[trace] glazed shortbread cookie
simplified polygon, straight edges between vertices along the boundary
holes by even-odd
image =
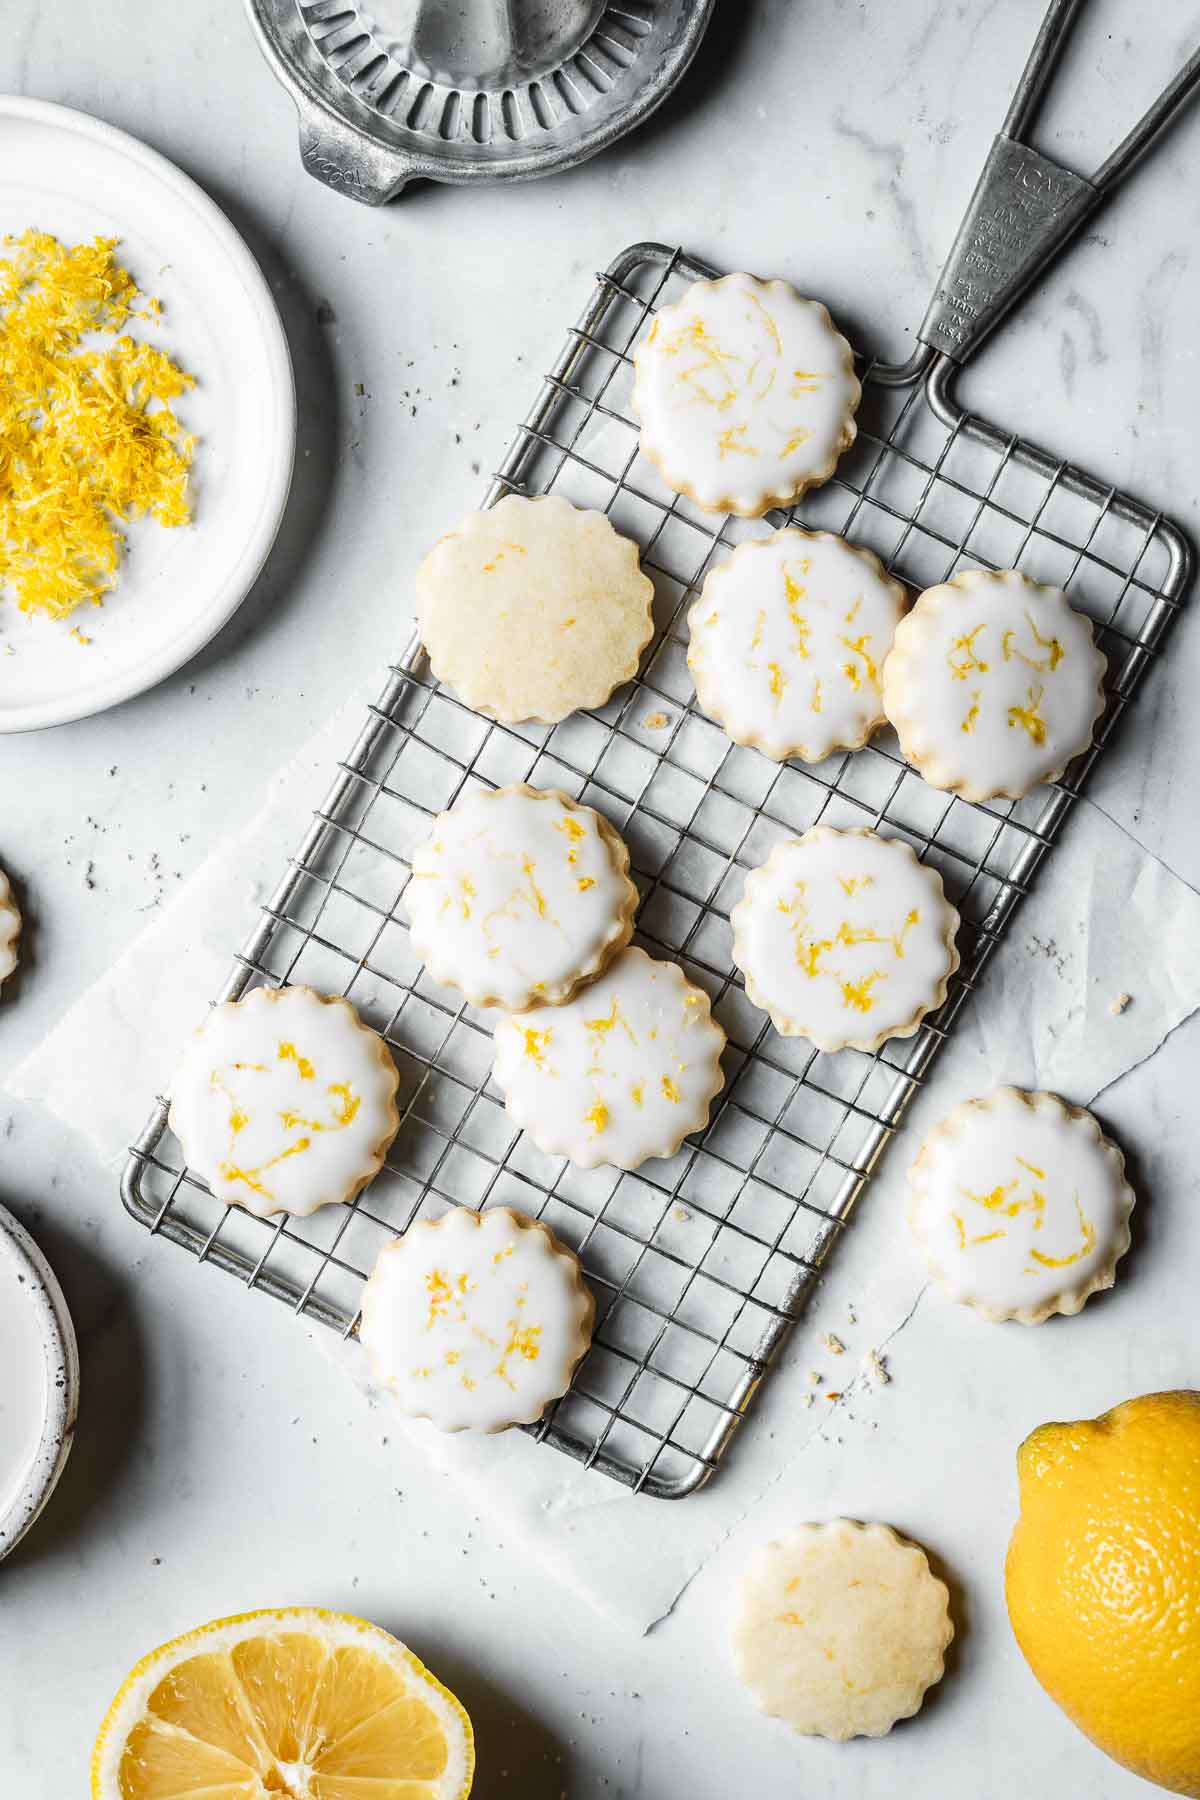
[[[299,987],[255,989],[239,1000],[216,1005],[188,1043],[172,1083],[169,1120],[189,1163],[222,1202],[238,1204],[261,1217],[281,1212],[304,1217],[323,1205],[351,1200],[378,1171],[397,1128],[397,1071],[380,1037],[361,1024],[351,1004]]]
[[[1102,682],[1107,660],[1095,644],[1090,620],[1070,606],[1061,589],[1037,583],[1016,571],[987,572],[973,569],[924,592],[899,626],[883,671],[883,703],[905,756],[931,785],[958,793],[973,803],[999,797],[1020,798],[1041,782],[1058,779],[1074,756],[1088,748],[1104,704]]]
[[[493,1431],[538,1419],[548,1404],[565,1393],[590,1341],[596,1306],[575,1258],[544,1225],[500,1206],[480,1214],[458,1208],[435,1222],[419,1221],[382,1251],[363,1293],[360,1337],[377,1380],[393,1394],[402,1412],[427,1419],[443,1431]]]
[[[935,1277],[952,1299],[969,1305],[989,1319],[1037,1323],[1054,1314],[1076,1314],[1092,1294],[1113,1285],[1117,1261],[1129,1246],[1133,1192],[1125,1178],[1123,1156],[1086,1110],[1067,1106],[1054,1094],[1001,1088],[985,1099],[963,1102],[928,1136],[909,1172],[909,1223]]]
[[[556,495],[531,499],[510,495],[488,510],[470,514],[429,552],[417,574],[417,609],[421,635],[433,672],[475,710],[501,721],[555,723],[580,708],[601,706],[620,684],[630,679],[652,634],[652,582],[639,570],[637,545],[618,534],[603,513],[580,510]]]
[[[538,1002],[558,1004],[601,969],[629,940],[639,893],[628,875],[629,854],[617,831],[596,812],[559,792],[516,785],[468,793],[435,820],[431,836],[412,855],[412,878],[404,894],[414,948],[436,980],[458,988],[473,1004],[519,1011]]]
[[[16,904],[9,881],[4,873],[0,870],[0,984],[13,973],[17,964],[17,948],[21,927],[21,916]]]
[[[542,1007],[503,1018],[495,1029],[493,1077],[504,1096],[508,1113],[544,1153],[564,1156],[584,1168],[607,1164],[631,1170],[649,1158],[674,1155],[685,1136],[706,1126],[711,1102],[722,1085],[720,1061],[726,1035],[711,1017],[708,995],[688,982],[676,964],[653,959],[637,948],[626,948],[592,984],[561,1007]]]
[[[943,1677],[945,1652],[954,1635],[947,1588],[931,1571],[925,1552],[885,1525],[842,1520],[802,1526],[763,1549],[745,1580],[733,1638],[737,1672],[765,1713],[786,1721],[797,1732],[842,1742],[857,1736],[880,1737],[920,1709],[926,1690]]]
[[[741,544],[728,561],[713,568],[688,616],[690,639],[688,657],[700,707],[738,743],[756,746],[777,761],[793,756],[817,763],[837,748],[858,749],[884,720],[879,672],[905,608],[905,589],[888,577],[876,556],[831,534],[789,529]]]
[[[944,1002],[948,980],[960,963],[954,941],[959,921],[937,872],[919,863],[908,845],[862,829],[842,831],[818,826],[799,839],[779,844],[765,863],[748,875],[742,900],[732,909],[733,959],[743,974],[749,999],[768,1012],[781,1035],[806,1037],[826,1053],[849,1047],[872,1051],[889,1038],[913,1035],[924,1016]]]
[[[850,347],[820,303],[804,298],[783,281],[765,281],[740,273],[693,284],[678,301],[660,310],[648,335],[636,348],[633,405],[641,424],[640,448],[670,486],[707,509],[755,517],[774,507],[790,505],[811,487],[827,480],[856,433],[854,418],[861,394]]]

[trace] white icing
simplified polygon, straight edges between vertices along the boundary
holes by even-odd
[[[434,673],[475,710],[503,721],[555,723],[579,708],[602,705],[618,685],[635,675],[640,655],[652,635],[653,583],[640,569],[638,545],[617,532],[604,512],[578,509],[562,496],[508,496],[486,511],[469,514],[429,552],[419,568],[416,581],[419,628]]]
[[[414,946],[436,980],[455,986],[477,1004],[499,1005],[515,1011],[541,1000],[560,1000],[585,976],[595,970],[613,946],[628,939],[637,892],[627,875],[628,857],[618,837],[591,808],[577,805],[558,792],[516,787],[469,793],[435,820],[431,837],[413,853],[411,880],[404,895]]]
[[[957,1107],[927,1140],[910,1171],[910,1224],[936,1275],[951,1297],[997,1318],[1076,1309],[1097,1285],[1109,1285],[1116,1260],[1129,1243],[1128,1219],[1133,1197],[1124,1179],[1122,1157],[1085,1112],[1068,1111],[1054,1095],[1005,1089]]]
[[[734,273],[719,280],[696,282],[676,303],[663,307],[635,352],[634,406],[641,423],[641,447],[673,489],[693,496],[701,506],[755,517],[776,504],[787,504],[832,473],[837,457],[855,438],[853,416],[861,393],[849,347],[820,303],[800,297],[788,284]]]
[[[888,578],[876,558],[831,534],[789,529],[741,545],[729,560],[713,569],[689,615],[689,661],[702,709],[721,724],[736,742],[753,744],[778,761],[793,755],[816,763],[837,747],[858,748],[883,717],[880,671],[906,603],[902,586]]]
[[[10,884],[4,873],[0,870],[0,984],[11,974],[17,966],[17,944],[21,927],[21,917],[13,896]]]
[[[766,863],[748,875],[743,898],[733,910],[734,961],[744,974],[749,997],[768,1012],[782,1035],[807,1037],[827,1052],[849,1046],[872,1050],[888,1037],[910,1035],[924,1014],[941,1003],[947,979],[959,963],[952,943],[959,916],[946,900],[939,875],[918,862],[908,846],[863,830],[841,831],[820,827],[776,847]]]
[[[562,1006],[538,1008],[502,1019],[495,1029],[493,1078],[505,1097],[508,1113],[545,1153],[565,1156],[582,1167],[609,1165],[632,1169],[650,1157],[674,1154],[684,1136],[706,1125],[710,1103],[721,1085],[720,1057],[726,1038],[711,1016],[708,996],[688,982],[677,965],[652,959],[638,948],[626,948],[595,981]]]
[[[256,989],[242,999],[215,1006],[186,1047],[172,1084],[170,1120],[192,1169],[205,1178],[217,1199],[242,1206],[261,1217],[280,1212],[304,1216],[325,1205],[349,1199],[377,1170],[398,1123],[394,1100],[399,1077],[379,1038],[361,1024],[348,1002],[324,999],[309,988]]]
[[[435,1222],[420,1221],[383,1250],[363,1293],[360,1337],[378,1380],[391,1391],[405,1414],[429,1418],[439,1429],[493,1431],[537,1419],[550,1402],[564,1393],[589,1342],[594,1306],[574,1256],[560,1248],[547,1230],[503,1207],[477,1214],[459,1208]]]
[[[1074,756],[1087,747],[1103,704],[1101,686],[1106,660],[1095,644],[1089,619],[1071,607],[1060,589],[1039,584],[1015,571],[968,571],[948,583],[927,590],[899,626],[883,675],[884,706],[906,754],[932,785],[962,792],[968,799],[1019,798],[1043,780],[1056,778]]]

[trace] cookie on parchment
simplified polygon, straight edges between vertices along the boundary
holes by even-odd
[[[954,1636],[946,1585],[932,1573],[925,1552],[886,1525],[839,1519],[827,1523],[802,1525],[783,1538],[765,1546],[746,1577],[734,1631],[736,1670],[764,1712],[787,1722],[796,1732],[843,1742],[856,1736],[879,1737],[919,1710],[927,1689],[943,1677],[945,1652]]]
[[[601,815],[560,792],[516,784],[493,791],[479,789],[463,796],[435,820],[430,837],[412,854],[412,877],[404,893],[413,946],[435,980],[457,988],[475,1005],[518,1011],[537,1003],[558,1004],[597,973],[629,940],[639,892],[629,877],[629,853],[620,835]]]
[[[280,1212],[304,1217],[325,1205],[350,1200],[375,1176],[398,1127],[396,1068],[381,1038],[363,1024],[345,999],[324,997],[308,987],[256,988],[238,1000],[217,1004],[187,1044],[171,1085],[170,1123],[193,1171],[205,1179],[216,1198],[264,1217]]]
[[[955,941],[960,916],[946,898],[940,874],[919,862],[908,845],[864,829],[840,830],[818,826],[797,839],[778,844],[766,862],[747,876],[743,897],[731,912],[734,962],[743,973],[748,997],[767,1012],[781,1035],[806,1037],[825,1053],[851,1047],[871,1052],[887,1039],[915,1034],[924,1015],[943,1004],[949,979],[960,964]]]
[[[711,1016],[709,996],[689,982],[676,964],[651,958],[640,948],[624,949],[596,980],[560,1007],[541,1006],[503,1018],[495,1029],[493,1078],[504,1096],[507,1112],[545,1154],[564,1156],[582,1168],[610,1165],[633,1170],[648,1158],[673,1156],[686,1136],[706,1127],[711,1103],[722,1085],[721,1058],[726,1036]]]
[[[910,1227],[937,1281],[951,1298],[971,1307],[989,1320],[1036,1324],[1055,1314],[1076,1314],[1093,1293],[1113,1286],[1117,1262],[1129,1246],[1134,1193],[1126,1180],[1123,1155],[1086,1110],[1067,1105],[1054,1094],[1002,1087],[987,1097],[961,1103],[929,1135],[908,1172]]]
[[[883,702],[905,756],[930,784],[978,802],[1000,797],[1019,799],[1041,783],[1058,779],[1072,759],[1089,747],[1104,704],[1102,683],[1106,665],[1087,616],[1071,607],[1061,589],[1035,582],[1018,571],[970,570],[923,592],[896,632],[894,645],[883,666]]]
[[[17,948],[21,927],[21,916],[6,875],[0,870],[0,984],[15,971],[17,963]]]
[[[652,635],[652,582],[640,571],[638,546],[618,533],[602,512],[580,510],[558,495],[530,499],[510,494],[488,510],[469,514],[427,554],[417,574],[417,614],[421,637],[434,674],[478,712],[504,722],[556,723],[578,709],[597,707],[636,672],[640,656]]]
[[[364,1290],[359,1336],[375,1376],[408,1416],[427,1418],[440,1430],[493,1432],[538,1419],[548,1405],[565,1393],[591,1340],[596,1305],[574,1254],[562,1246],[547,1227],[511,1209],[497,1206],[478,1214],[458,1207],[436,1221],[418,1221],[382,1251]]]
[[[777,761],[795,756],[815,764],[837,749],[858,749],[884,721],[880,671],[907,603],[904,587],[889,577],[875,554],[832,534],[789,528],[767,538],[747,541],[707,576],[700,596],[689,611],[689,664],[701,708],[739,744],[753,745]]]
[[[773,507],[791,506],[809,488],[827,480],[856,435],[854,417],[861,395],[851,350],[821,303],[802,297],[788,283],[738,273],[694,283],[678,301],[660,308],[651,329],[634,351],[633,408],[640,421],[640,448],[669,486],[709,510],[756,518]]]

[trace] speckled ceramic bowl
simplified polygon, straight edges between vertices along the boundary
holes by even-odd
[[[0,1560],[10,1552],[39,1515],[59,1479],[73,1440],[79,1389],[79,1364],[74,1330],[59,1284],[40,1250],[21,1224],[0,1206],[0,1370],[0,1424],[11,1455],[0,1459]]]

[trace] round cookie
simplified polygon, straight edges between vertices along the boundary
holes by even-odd
[[[504,1096],[508,1113],[544,1153],[564,1156],[583,1168],[609,1165],[632,1170],[650,1157],[673,1156],[686,1136],[706,1126],[711,1102],[723,1084],[720,1061],[726,1035],[712,1018],[708,995],[687,981],[677,964],[655,960],[638,948],[626,948],[596,980],[561,1007],[539,1007],[503,1018],[495,1029],[493,1077]]]
[[[575,1258],[545,1226],[505,1207],[480,1213],[457,1208],[436,1221],[418,1221],[382,1251],[363,1292],[359,1335],[375,1376],[408,1416],[427,1418],[440,1430],[493,1432],[539,1419],[547,1405],[565,1393],[590,1341],[596,1306]]]
[[[473,1004],[519,1011],[538,1002],[558,1004],[601,969],[629,940],[639,893],[628,875],[629,855],[623,840],[601,815],[560,792],[521,785],[469,792],[435,820],[430,837],[412,855],[412,877],[404,896],[413,945],[436,981],[458,988]]]
[[[889,1038],[913,1035],[926,1014],[941,1005],[959,960],[954,941],[960,917],[945,897],[941,876],[919,862],[907,845],[863,829],[842,830],[818,826],[797,839],[778,844],[765,864],[749,873],[742,898],[732,910],[733,961],[743,973],[748,997],[767,1012],[781,1035],[806,1037],[825,1053],[851,1047],[871,1052]]]
[[[775,506],[791,506],[808,488],[826,481],[857,433],[854,418],[861,394],[850,348],[821,303],[801,297],[788,283],[737,273],[693,284],[678,301],[660,309],[651,329],[634,352],[633,408],[641,423],[640,448],[670,487],[709,510],[756,518]]]
[[[764,539],[746,541],[708,575],[700,596],[689,611],[689,663],[701,709],[720,724],[735,742],[754,746],[777,761],[794,756],[817,763],[837,748],[858,749],[884,720],[880,672],[906,604],[905,588],[889,577],[875,555],[832,534],[789,528]]]
[[[0,870],[0,984],[13,973],[17,964],[17,948],[22,922],[9,881],[4,872]]]
[[[842,1742],[857,1736],[884,1737],[896,1722],[918,1712],[927,1689],[943,1677],[945,1652],[954,1635],[947,1588],[931,1571],[925,1553],[887,1526],[840,1519],[828,1523],[803,1525],[762,1549],[744,1581],[733,1637],[736,1671],[766,1714],[785,1720],[796,1732]]]
[[[1107,660],[1096,645],[1090,620],[1070,606],[1062,589],[1034,582],[1019,572],[970,570],[923,592],[896,632],[894,645],[883,667],[883,705],[905,756],[930,784],[976,802],[1002,797],[1018,800],[1040,783],[1058,779],[1074,757],[1088,748],[1105,702],[1102,685]]]
[[[254,989],[240,999],[216,1005],[186,1046],[172,1083],[169,1123],[181,1142],[189,1166],[206,1180],[216,1198],[264,1217],[281,1212],[304,1217],[324,1205],[351,1200],[377,1172],[398,1127],[396,1068],[380,1037],[363,1025],[350,1003],[298,986]]]
[[[417,612],[421,635],[434,674],[477,711],[504,722],[556,723],[578,709],[597,707],[636,672],[640,656],[652,635],[653,583],[639,570],[637,545],[617,533],[604,513],[580,510],[556,495],[530,499],[510,494],[486,511],[470,514],[429,552],[417,573]]]
[[[1134,1202],[1120,1149],[1102,1134],[1090,1112],[1066,1105],[1054,1094],[1003,1087],[986,1098],[959,1104],[929,1136],[908,1172],[910,1227],[936,1279],[949,1296],[994,1321],[1013,1319],[1033,1325],[1054,1314],[1076,1314],[1094,1292],[1113,1286],[1117,1262],[1130,1245],[1129,1218]]]

